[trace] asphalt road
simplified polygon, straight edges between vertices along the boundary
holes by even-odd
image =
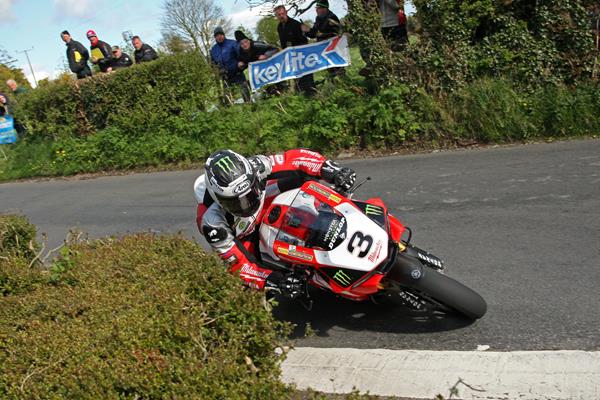
[[[600,140],[564,142],[346,161],[363,176],[374,178],[360,189],[355,198],[381,197],[404,223],[414,230],[413,242],[446,260],[449,274],[478,291],[488,301],[488,313],[483,319],[471,324],[458,318],[417,313],[406,309],[354,303],[323,295],[318,296],[314,309],[310,313],[297,304],[282,302],[274,311],[278,317],[296,323],[297,346],[447,350],[473,350],[479,345],[489,345],[491,350],[600,350]],[[49,238],[49,248],[58,245],[71,227],[85,231],[92,237],[138,231],[175,232],[180,231],[197,238],[192,187],[198,171],[186,171],[97,178],[85,180],[61,180],[0,184],[0,211],[25,213]]]

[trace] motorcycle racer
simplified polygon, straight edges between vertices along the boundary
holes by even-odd
[[[247,158],[230,150],[219,150],[210,155],[205,164],[205,173],[195,180],[194,191],[197,202],[197,224],[200,231],[213,249],[228,264],[230,273],[238,273],[245,285],[257,289],[272,290],[293,298],[300,294],[301,286],[299,281],[290,275],[286,276],[278,271],[274,271],[263,265],[257,259],[255,253],[258,237],[256,229],[269,205],[278,194],[301,186],[306,179],[321,179],[343,190],[348,190],[354,185],[356,174],[352,169],[344,167],[316,152],[304,149],[293,149],[273,156],[257,155]]]

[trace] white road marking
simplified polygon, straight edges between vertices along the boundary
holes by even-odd
[[[300,390],[309,388],[328,393],[349,393],[354,389],[374,395],[432,399],[438,394],[448,397],[449,389],[461,379],[470,386],[484,391],[473,390],[463,385],[458,385],[459,395],[454,397],[463,399],[576,400],[600,400],[600,352],[568,351],[524,351],[512,352],[387,350],[377,349],[366,350],[347,348],[334,349],[305,347],[291,350],[282,365],[284,383],[295,383]]]

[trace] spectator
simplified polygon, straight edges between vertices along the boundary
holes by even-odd
[[[223,80],[226,87],[230,87],[233,85],[240,85],[243,98],[245,102],[250,102],[250,94],[247,82],[244,73],[238,69],[239,45],[236,41],[230,39],[226,39],[224,31],[220,26],[214,29],[214,37],[216,42],[213,46],[210,51],[211,60],[219,69]]]
[[[288,16],[285,6],[281,5],[274,8],[275,15],[279,22],[277,28],[281,46],[284,49],[288,47],[303,45],[308,43],[308,40],[303,33],[300,22]],[[298,90],[308,95],[313,95],[316,91],[313,74],[308,74],[298,79],[296,83]]]
[[[334,13],[329,10],[329,4],[328,0],[320,0],[316,2],[316,10],[317,16],[313,27],[311,28],[304,24],[301,25],[302,30],[306,35],[307,37],[316,39],[317,42],[323,41],[339,35],[341,34],[341,26],[339,18]]]
[[[27,88],[18,85],[16,81],[14,79],[10,79],[6,81],[7,86],[9,87],[15,96],[17,96],[23,93],[27,92]]]
[[[113,46],[112,49],[111,67],[113,71],[114,70],[129,67],[134,63],[129,56],[121,50],[119,46]]]
[[[329,4],[328,0],[320,0],[316,2],[316,10],[317,16],[313,27],[311,28],[304,24],[301,25],[302,31],[310,38],[315,38],[317,42],[323,41],[339,35],[341,35],[341,26],[339,18],[334,13],[329,10]],[[328,70],[331,77],[342,75],[345,73],[344,68],[332,68]]]
[[[394,51],[400,51],[405,46],[408,41],[407,26],[407,19],[403,8],[398,4],[398,0],[378,0],[378,4],[381,15],[382,31],[383,36],[387,39],[390,44],[390,48]]]
[[[107,43],[103,41],[99,40],[96,34],[93,30],[88,30],[86,35],[90,42],[91,58],[91,62],[98,65],[101,72],[108,72],[112,71],[111,64],[112,57],[111,46]]]
[[[86,48],[79,42],[72,39],[70,34],[66,29],[61,33],[61,37],[67,46],[66,55],[71,72],[75,73],[78,79],[83,79],[92,76],[92,72],[88,65],[89,54]]]
[[[9,98],[4,93],[0,92],[0,116],[3,116],[7,114],[10,114],[10,107]]]
[[[264,42],[259,42],[249,39],[243,32],[238,30],[239,31],[235,31],[235,38],[238,43],[240,48],[239,55],[237,59],[238,63],[238,69],[241,71],[245,70],[250,62],[263,60],[268,58],[278,51],[278,49]]]
[[[158,58],[158,54],[156,52],[151,46],[147,44],[142,42],[139,36],[133,36],[132,43],[135,49],[134,53],[135,63],[137,64],[154,60]]]

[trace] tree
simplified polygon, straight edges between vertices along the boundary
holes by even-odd
[[[4,65],[10,68],[13,68],[15,63],[18,61],[8,53],[4,48],[0,46],[0,64]]]
[[[231,30],[231,23],[229,19],[225,18],[222,8],[214,4],[213,0],[165,0],[162,6],[164,13],[161,22],[163,38],[168,38],[169,35],[175,35],[185,42],[191,44],[197,50],[208,56],[212,43],[214,30],[217,26],[221,26],[226,32]]]
[[[165,33],[162,38],[158,45],[158,50],[170,54],[181,54],[194,49],[193,45],[188,41],[187,41],[180,36],[176,34],[172,33]]]
[[[255,30],[257,35],[257,40],[263,41],[272,44],[279,44],[279,38],[278,34],[277,29],[278,22],[276,18],[270,16],[266,16],[261,18],[258,22]]]

